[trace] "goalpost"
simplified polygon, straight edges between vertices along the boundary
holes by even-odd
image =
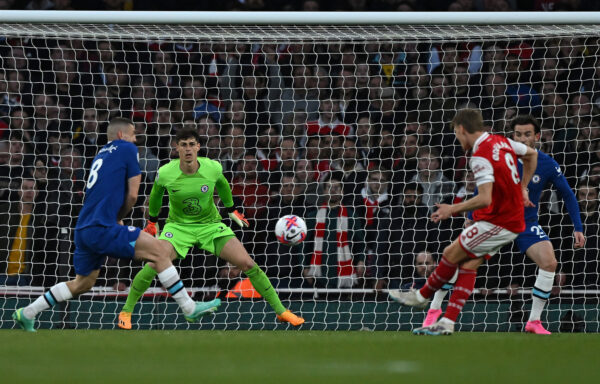
[[[466,107],[481,108],[486,124],[492,132],[509,134],[509,121],[518,113],[533,114],[542,124],[540,148],[559,162],[580,203],[587,242],[583,249],[573,249],[573,226],[556,191],[546,191],[540,202],[540,224],[552,240],[559,264],[555,286],[542,319],[551,331],[600,331],[600,292],[598,194],[600,178],[600,14],[591,13],[395,13],[2,11],[0,30],[0,324],[0,328],[13,328],[11,313],[54,284],[72,277],[73,230],[81,205],[91,160],[106,141],[103,134],[110,117],[125,116],[135,121],[143,180],[140,199],[125,224],[144,227],[148,195],[158,168],[175,155],[171,138],[180,127],[196,127],[202,138],[202,155],[221,161],[233,188],[234,196],[253,224],[238,235],[256,261],[265,269],[285,304],[308,320],[304,330],[408,330],[422,323],[424,312],[402,307],[388,299],[387,290],[419,285],[424,267],[415,264],[416,257],[437,260],[445,246],[458,235],[464,220],[458,216],[437,227],[427,220],[434,203],[466,198],[471,192],[464,156],[449,124],[456,110]],[[197,300],[220,296],[225,302],[218,313],[196,325],[187,325],[160,285],[151,287],[133,316],[134,329],[284,329],[262,299],[249,299],[235,289],[241,273],[197,249],[175,265]],[[526,320],[537,267],[514,247],[506,247],[480,269],[475,292],[459,318],[458,331],[519,331]],[[354,267],[358,275],[353,288],[337,286],[335,245],[328,241],[330,274],[311,285],[310,266],[315,213],[323,197],[323,184],[332,174],[343,177],[343,204],[351,208],[357,223],[351,234]],[[80,298],[40,315],[40,328],[115,328],[117,315],[140,264],[108,259],[95,289]],[[293,249],[278,244],[273,232],[277,218],[292,212],[309,220],[309,239]],[[163,224],[168,209],[164,206],[159,223]]]

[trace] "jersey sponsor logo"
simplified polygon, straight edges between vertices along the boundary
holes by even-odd
[[[165,235],[165,237],[170,238],[174,237],[172,236],[174,235],[170,232],[166,232]]]
[[[134,232],[136,229],[136,227],[134,226],[128,226],[128,231],[130,232]]]
[[[201,192],[206,193],[209,189],[208,185],[203,185],[201,188]]]
[[[538,174],[534,174],[534,176],[532,178],[532,182],[537,184],[538,183],[539,183],[541,179],[539,175]]]

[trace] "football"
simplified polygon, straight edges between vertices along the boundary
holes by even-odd
[[[306,238],[307,232],[307,226],[303,219],[295,215],[287,215],[280,218],[276,224],[275,233],[277,238],[280,243],[288,245],[296,245],[302,242]]]

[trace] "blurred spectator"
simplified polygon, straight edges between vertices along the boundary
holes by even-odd
[[[83,112],[83,121],[75,127],[73,137],[73,143],[78,146],[79,151],[83,154],[85,161],[84,167],[87,169],[91,166],[91,162],[101,147],[102,148],[107,142],[106,134],[105,131],[107,126],[105,122],[99,122],[96,108],[85,108]]]
[[[357,278],[361,278],[364,274],[364,232],[361,226],[360,220],[356,215],[353,208],[342,205],[343,189],[340,175],[332,174],[324,185],[323,201],[320,207],[309,212],[306,218],[307,226],[309,230],[308,240],[304,242],[305,268],[303,274],[307,283],[312,286],[334,288],[352,288],[357,282]]]
[[[264,260],[258,258],[257,262],[264,266],[266,274],[271,278],[275,278],[277,282],[277,287],[292,287],[299,288],[302,284],[301,280],[302,272],[302,258],[298,258],[299,253],[295,247],[291,247],[280,243],[274,239],[275,226],[280,217],[287,215],[296,215],[302,218],[306,218],[307,214],[307,205],[303,194],[305,190],[304,184],[294,177],[293,173],[284,173],[282,177],[279,193],[270,199],[267,209],[268,224],[267,227],[267,242],[266,255]]]
[[[12,203],[0,202],[0,211],[5,212],[0,221],[0,285],[15,285],[26,286],[31,284],[33,272],[45,272],[39,270],[45,254],[46,235],[45,218],[42,213],[43,209],[42,204],[36,202],[38,191],[35,180],[30,178],[19,179],[18,200]]]
[[[312,167],[312,163],[304,159],[299,159],[295,165],[295,180],[302,186],[304,199],[306,207],[311,207],[317,204],[317,201],[319,197],[319,184],[316,179],[314,170]]]
[[[319,109],[319,119],[316,121],[309,121],[306,126],[306,131],[308,135],[324,135],[333,133],[345,136],[353,134],[351,127],[344,124],[338,119],[339,107],[339,103],[334,103],[333,99],[326,99],[321,101]]]
[[[388,173],[377,169],[369,170],[367,179],[363,187],[360,191],[360,196],[357,196],[353,204],[356,208],[357,214],[364,224],[365,232],[365,262],[366,268],[365,279],[375,280],[379,275],[378,271],[377,252],[379,237],[386,228],[380,226],[379,216],[389,216],[391,213],[391,206],[392,198],[390,194],[389,181],[389,177]]]
[[[414,260],[414,276],[411,282],[404,283],[401,288],[406,290],[411,289],[419,289],[423,287],[428,278],[434,270],[436,266],[436,263],[431,252],[426,251],[422,251],[417,254]]]
[[[445,199],[449,199],[454,189],[454,183],[446,178],[440,170],[441,160],[438,153],[435,149],[426,147],[420,147],[418,154],[418,171],[411,181],[419,183],[423,189],[423,204],[428,207],[432,213],[435,208],[435,204],[442,202]]]
[[[224,135],[225,142],[224,143],[225,150],[220,160],[223,167],[224,174],[226,175],[229,180],[232,180],[235,167],[238,162],[243,159],[246,150],[245,145],[245,141],[246,139],[244,133],[243,126],[235,125],[228,129],[229,134]]]
[[[344,199],[344,204],[352,204],[355,196],[359,194],[367,177],[367,173],[361,162],[357,161],[357,153],[355,140],[353,138],[341,136],[334,136],[334,144],[335,151],[334,160],[331,164],[331,169],[336,172],[340,173],[342,176]]]
[[[240,200],[245,216],[250,219],[264,217],[265,211],[269,197],[269,190],[267,186],[258,179],[259,171],[261,168],[259,163],[255,156],[250,152],[246,152],[242,161],[237,163],[237,169],[232,184],[232,192],[234,196]]]
[[[567,261],[566,264],[571,264],[573,279],[572,285],[577,289],[597,289],[600,285],[600,264],[597,256],[598,248],[600,245],[600,221],[599,198],[598,186],[588,183],[580,186],[577,192],[577,197],[580,203],[583,224],[585,229],[586,241],[584,248],[575,250],[572,261]]]
[[[293,173],[295,169],[295,162],[298,158],[297,155],[296,142],[295,138],[291,136],[288,136],[281,139],[279,146],[279,150],[276,156],[276,164],[271,170],[268,175],[268,182],[273,189],[272,191],[279,189],[282,184],[281,179],[284,173]]]
[[[369,116],[360,116],[356,126],[356,137],[357,157],[363,168],[368,169],[372,161],[377,161],[379,152],[378,149],[379,141],[380,137],[378,133],[375,125],[370,123]],[[392,167],[386,167],[389,169]]]

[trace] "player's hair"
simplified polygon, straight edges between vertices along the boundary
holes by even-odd
[[[514,131],[515,126],[518,125],[527,125],[531,124],[534,128],[535,135],[541,132],[541,127],[539,122],[537,119],[530,115],[519,115],[512,119],[512,120],[510,124],[511,131]]]
[[[194,139],[199,143],[200,143],[200,136],[196,130],[190,127],[186,128],[181,128],[177,133],[175,137],[176,144],[177,142],[178,144],[181,140]]]
[[[458,111],[454,117],[452,121],[452,126],[455,127],[462,125],[468,133],[473,133],[483,131],[485,130],[482,114],[479,110],[469,108],[465,108]]]
[[[134,125],[133,121],[127,118],[119,117],[114,117],[110,122],[107,128],[107,137],[109,141],[116,140],[118,132],[122,132],[123,130],[131,125]]]
[[[422,194],[423,192],[423,188],[421,185],[421,184],[415,182],[412,182],[405,184],[403,191],[405,194],[407,190],[412,190],[417,191],[418,194]]]

